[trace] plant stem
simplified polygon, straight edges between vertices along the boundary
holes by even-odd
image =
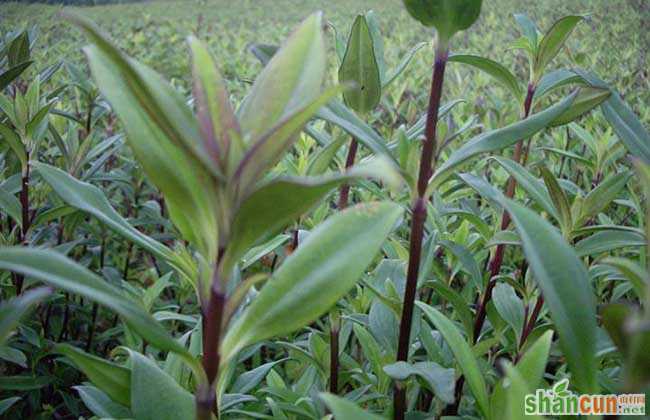
[[[216,396],[215,383],[218,377],[220,361],[219,347],[220,343],[224,309],[226,304],[226,295],[222,288],[222,283],[219,275],[220,267],[218,262],[215,265],[210,292],[210,297],[203,318],[203,367],[206,373],[207,383],[200,386],[196,393],[197,415],[198,419],[211,419],[211,412],[218,413]],[[218,260],[223,253],[220,249]]]
[[[339,351],[339,340],[340,322],[337,315],[332,317],[330,325],[330,373],[329,392],[335,395],[338,393],[338,381],[339,359],[338,355]]]
[[[436,130],[445,69],[448,56],[447,43],[441,43],[436,50],[425,132],[425,138],[422,151],[417,186],[417,196],[412,205],[412,218],[410,236],[409,259],[400,328],[397,355],[397,361],[407,361],[410,345],[410,338],[413,312],[419,273],[424,227],[427,215],[425,192],[433,170],[432,160],[436,150]],[[406,388],[404,384],[396,383],[394,391],[394,419],[399,420],[404,419],[406,407]]]
[[[341,185],[340,190],[338,205],[338,209],[341,210],[348,206],[348,201],[350,185],[346,183]],[[357,152],[358,144],[357,140],[353,138],[349,149],[346,161],[345,167],[346,169],[350,168],[354,164]]]

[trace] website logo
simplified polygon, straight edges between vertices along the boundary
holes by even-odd
[[[576,394],[568,389],[569,383],[568,379],[563,379],[555,384],[551,389],[537,389],[535,393],[525,395],[524,409],[525,415],[542,415],[551,416],[574,415],[645,415],[645,394]]]

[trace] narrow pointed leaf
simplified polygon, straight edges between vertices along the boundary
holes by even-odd
[[[456,62],[466,64],[476,68],[484,72],[492,77],[500,83],[512,93],[517,98],[521,98],[523,91],[521,85],[517,79],[509,70],[499,63],[493,60],[481,56],[460,54],[451,54],[448,59],[449,62]]]
[[[524,120],[517,122],[505,127],[484,133],[470,140],[458,149],[454,151],[435,173],[430,181],[428,189],[429,194],[450,175],[452,169],[473,157],[480,154],[499,150],[509,146],[527,138],[546,127],[558,116],[565,112],[575,99],[576,94],[575,92],[558,103],[539,113],[533,115]]]
[[[584,16],[574,15],[569,15],[557,20],[547,32],[542,39],[539,45],[535,59],[534,73],[538,78],[547,66],[555,57],[564,45],[567,39],[578,23],[584,19]]]
[[[603,103],[601,108],[605,117],[610,124],[629,152],[634,156],[642,160],[647,164],[650,164],[650,135],[639,119],[630,108],[622,99],[618,93],[613,93],[608,100]]]
[[[69,358],[88,378],[95,386],[107,394],[114,401],[125,406],[130,406],[131,398],[131,369],[108,361],[87,353],[68,344],[61,343],[56,345],[53,351]]]

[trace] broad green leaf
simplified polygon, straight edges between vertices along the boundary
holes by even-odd
[[[392,378],[401,381],[407,380],[409,376],[417,376],[421,378],[428,384],[430,389],[434,392],[434,396],[439,399],[448,404],[452,404],[454,400],[455,378],[455,373],[454,369],[444,368],[434,362],[418,362],[411,364],[401,361],[384,366],[384,371]]]
[[[9,146],[21,163],[23,168],[27,165],[27,155],[25,150],[25,146],[18,135],[9,127],[1,122],[0,123],[0,135],[5,143],[6,141]]]
[[[618,195],[625,186],[632,175],[632,171],[626,171],[609,176],[603,181],[586,196],[580,208],[579,216],[575,222],[575,227],[580,227],[591,218],[595,216],[612,202]]]
[[[508,420],[525,420],[530,419],[541,420],[542,417],[534,415],[529,415],[525,414],[525,399],[527,394],[534,392],[534,390],[528,384],[518,368],[510,363],[506,363],[505,370],[509,385],[507,389],[507,409],[505,413],[505,418]]]
[[[12,67],[8,69],[0,74],[0,91],[2,91],[13,81],[21,75],[34,61],[25,61]]]
[[[320,12],[311,15],[298,27],[272,57],[258,76],[250,92],[238,111],[242,132],[247,142],[257,142],[272,127],[276,126],[298,110],[307,106],[319,96],[325,72],[325,51],[322,27],[322,16]]]
[[[19,325],[20,319],[42,300],[52,292],[47,288],[40,288],[27,291],[21,295],[4,301],[0,306],[0,346],[4,343],[12,331]]]
[[[436,309],[417,300],[416,304],[427,316],[433,323],[447,343],[453,354],[459,367],[465,376],[468,384],[476,400],[478,410],[485,416],[489,416],[489,408],[487,388],[484,378],[477,361],[468,342],[460,333],[452,322],[440,312]]]
[[[326,172],[342,145],[345,144],[348,139],[342,135],[340,138],[332,141],[324,147],[318,150],[312,157],[307,170],[307,175],[312,176],[316,176],[321,175]]]
[[[241,147],[241,134],[238,121],[231,106],[225,84],[212,58],[205,45],[195,37],[191,36],[187,39],[192,52],[193,91],[201,133],[205,150],[213,161],[220,165],[222,172],[228,174],[240,158],[242,152]]]
[[[196,269],[188,265],[171,250],[161,243],[144,234],[129,224],[112,206],[102,191],[98,188],[88,183],[80,181],[58,168],[35,161],[30,164],[38,171],[41,176],[68,205],[92,215],[118,234],[136,243],[156,256],[165,260],[171,265],[192,284],[196,283]]]
[[[10,216],[18,226],[22,226],[22,208],[20,203],[16,197],[12,194],[7,191],[0,185],[0,208],[2,212]]]
[[[504,200],[503,205],[509,213],[521,237],[524,253],[538,285],[544,297],[560,339],[560,343],[572,374],[573,381],[578,389],[584,392],[595,392],[598,387],[596,379],[597,366],[595,358],[583,356],[596,353],[596,326],[595,297],[589,281],[587,271],[574,250],[550,224],[532,211],[510,200]]]
[[[403,0],[405,6],[407,10],[413,17],[424,25],[430,27],[435,27],[439,35],[445,42],[451,38],[456,32],[467,29],[478,19],[481,9],[482,0]]]
[[[584,16],[574,15],[570,15],[561,18],[555,22],[552,26],[546,33],[539,44],[535,60],[533,72],[535,81],[539,80],[545,68],[559,52],[564,45],[567,39],[578,23],[584,19]]]
[[[504,86],[518,99],[522,97],[523,91],[519,82],[517,79],[509,70],[499,63],[490,59],[484,57],[473,55],[453,54],[448,57],[448,62],[456,62],[466,64],[476,68],[488,74]]]
[[[516,365],[518,371],[524,379],[528,389],[534,390],[540,387],[547,364],[554,331],[550,330],[546,332],[529,347]],[[506,380],[502,379],[494,387],[490,402],[490,408],[493,419],[497,419],[506,409],[508,396],[504,387]]]
[[[558,212],[547,189],[539,179],[535,177],[525,168],[515,161],[502,157],[491,157],[498,163],[517,181],[517,185],[522,187],[538,205],[539,205],[548,213],[557,220],[560,220]]]
[[[87,353],[68,344],[62,343],[54,347],[53,352],[61,354],[69,358],[88,378],[94,385],[105,393],[114,401],[129,408],[131,401],[131,369],[108,361]]]
[[[39,280],[51,285],[85,297],[114,311],[122,317],[127,324],[153,346],[161,350],[168,350],[180,354],[195,372],[200,372],[200,368],[197,369],[197,363],[184,347],[171,337],[165,329],[143,309],[142,305],[120,291],[117,287],[112,285],[85,268],[62,255],[53,251],[23,247],[6,247],[0,249],[0,268],[7,270],[14,271]]]
[[[627,149],[632,155],[642,160],[647,164],[650,164],[650,135],[639,119],[630,108],[622,99],[618,93],[613,93],[601,106],[603,114]]]
[[[372,414],[365,411],[352,402],[344,398],[328,393],[320,393],[319,396],[332,413],[337,420],[381,420],[384,418],[378,415]]]
[[[517,13],[513,15],[518,25],[519,25],[524,36],[527,40],[531,49],[533,55],[535,55],[537,50],[538,42],[538,30],[536,26],[532,20],[525,14]]]
[[[375,159],[374,164],[359,165],[352,168],[345,173],[338,175],[309,178],[300,178],[280,177],[257,188],[250,196],[246,198],[237,211],[232,228],[232,239],[226,252],[224,263],[228,267],[235,263],[249,248],[268,239],[280,230],[313,207],[330,191],[341,184],[368,177],[379,179],[387,179],[391,171],[390,163]]]
[[[587,113],[602,103],[611,95],[611,91],[608,89],[589,87],[581,87],[575,100],[569,109],[555,119],[551,124],[552,127],[563,125],[575,120]]]
[[[336,86],[327,90],[306,106],[296,110],[259,138],[245,153],[234,172],[233,177],[238,200],[245,199],[254,189],[255,184],[261,179],[263,175],[279,162],[287,150],[295,140],[296,136],[313,115],[339,93],[344,87]]]
[[[646,245],[646,239],[644,235],[640,233],[632,231],[606,230],[594,234],[586,238],[579,241],[575,246],[576,253],[581,257],[607,252],[618,249],[628,247],[642,247]]]
[[[565,69],[559,69],[548,73],[545,73],[536,86],[534,99],[538,101],[546,95],[554,90],[564,86],[576,84],[579,85],[587,85],[587,81],[580,75],[573,70]]]
[[[131,362],[131,410],[135,418],[139,420],[162,420],[191,419],[195,418],[195,406],[194,397],[186,390],[179,385],[153,361],[140,353],[133,351],[129,351]]]
[[[364,15],[359,14],[354,21],[347,43],[346,52],[338,72],[339,83],[354,82],[354,87],[344,92],[343,95],[346,105],[358,113],[364,114],[373,110],[379,103],[381,96],[381,88],[380,72],[377,60],[375,56],[374,43],[368,24]]]
[[[157,73],[145,66],[128,58],[113,46],[95,25],[84,19],[74,16],[74,21],[83,28],[96,44],[85,49],[92,73],[101,92],[108,100],[125,127],[128,142],[149,178],[162,191],[171,219],[186,240],[195,245],[207,260],[213,260],[217,252],[218,243],[217,239],[218,229],[215,211],[218,205],[215,179],[220,176],[217,166],[212,162],[202,147],[198,125],[182,95],[162,79]]]
[[[388,203],[372,203],[353,207],[338,213],[317,227],[273,275],[250,305],[229,330],[221,345],[222,364],[226,363],[242,348],[264,339],[288,333],[307,324],[325,312],[357,282],[365,269],[375,256],[402,213],[400,206]]]
[[[463,163],[472,157],[480,154],[499,150],[528,138],[537,132],[548,126],[555,118],[567,110],[577,95],[574,93],[545,110],[522,120],[505,127],[484,133],[470,140],[458,149],[454,151],[433,175],[429,183],[427,193],[429,194],[448,177],[454,168]]]
[[[97,416],[101,418],[113,418],[117,419],[122,418],[131,418],[132,416],[128,408],[116,403],[110,399],[108,395],[97,388],[93,386],[75,386],[74,389],[78,392],[81,399],[88,408]]]
[[[513,287],[505,283],[498,283],[494,288],[492,298],[496,309],[499,314],[513,330],[518,341],[519,341],[525,320],[524,315],[524,306],[522,300],[517,295]]]

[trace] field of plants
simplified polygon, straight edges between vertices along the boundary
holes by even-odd
[[[0,4],[0,418],[15,419],[432,419],[542,419],[563,415],[614,418],[646,414],[645,396],[650,390],[650,62],[650,3],[643,0],[327,0],[158,0],[113,4],[78,7],[24,2]],[[618,405],[620,394],[636,394]]]

